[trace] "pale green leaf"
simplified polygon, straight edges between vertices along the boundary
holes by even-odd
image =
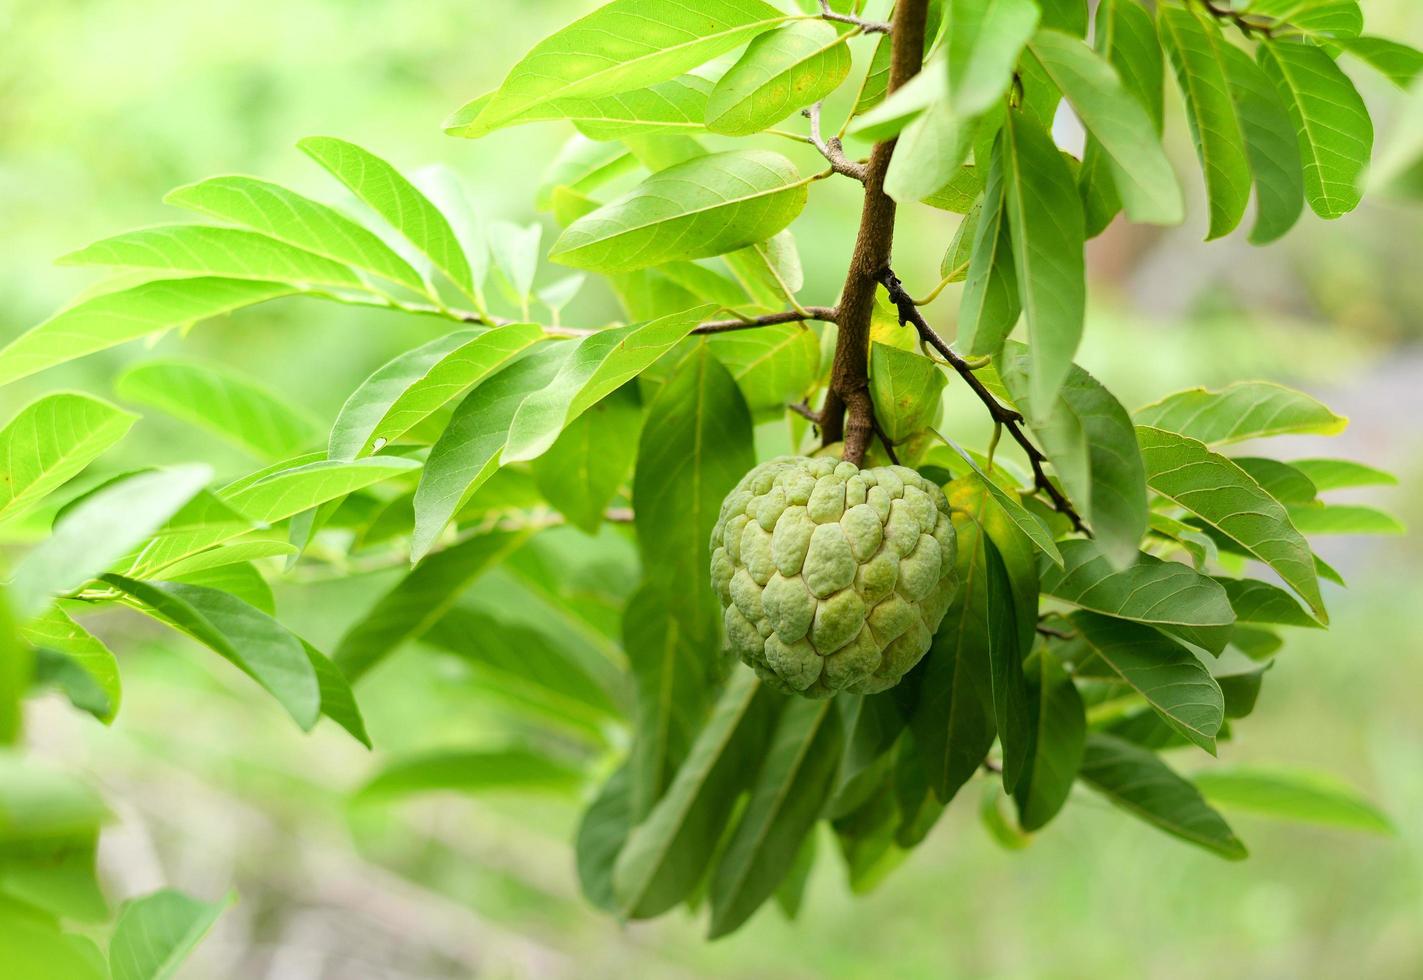
[[[565,427],[551,447],[532,462],[533,474],[545,499],[576,526],[589,533],[595,533],[604,518],[604,511],[631,472],[642,421],[642,411],[634,385],[625,385],[602,399]]]
[[[1004,171],[1003,146],[1000,140],[994,146],[986,180],[986,186],[971,239],[972,244],[960,306],[957,343],[966,352],[974,356],[997,355],[1019,318],[1022,310],[1004,193]],[[967,236],[968,219],[959,234]]]
[[[824,20],[800,20],[756,36],[737,62],[719,79],[706,101],[706,127],[714,132],[733,136],[754,134],[777,123],[795,111],[816,102],[833,92],[848,75],[851,65],[850,52],[843,35],[832,25]]]
[[[348,461],[322,460],[280,468],[254,481],[224,488],[220,493],[223,502],[254,522],[272,524],[325,502],[388,479],[420,469],[419,461],[401,457],[381,456]]]
[[[104,643],[85,629],[58,606],[52,606],[40,616],[21,627],[20,634],[28,643],[40,649],[56,652],[77,666],[98,688],[106,702],[103,709],[95,715],[106,724],[111,723],[116,715],[121,701],[121,681],[116,658]]]
[[[588,139],[604,141],[633,137],[705,132],[707,97],[712,88],[711,82],[693,75],[687,75],[648,87],[595,98],[577,97],[552,98],[520,113],[502,125],[510,125],[567,119]],[[476,137],[484,133],[477,119],[496,93],[491,92],[468,103],[455,112],[444,124],[444,131],[451,136]]]
[[[4,478],[0,482],[0,522],[22,515],[83,470],[92,460],[123,438],[136,420],[136,416],[104,401],[79,393],[61,392],[44,396],[24,407],[0,431],[0,458],[5,460]]]
[[[1039,23],[1040,10],[1031,0],[945,0],[944,50],[947,75],[947,101],[960,119],[966,120],[985,112],[1005,95],[1012,81],[1014,69],[1023,50]]]
[[[578,133],[569,138],[545,170],[535,194],[535,206],[541,210],[556,210],[558,196],[572,194],[585,195],[605,183],[638,169],[638,160],[623,143],[594,141]],[[589,199],[587,211],[598,205]]]
[[[576,788],[581,781],[580,772],[565,763],[527,749],[509,748],[492,750],[444,750],[398,759],[385,767],[355,793],[354,801],[360,803],[390,802],[414,795],[436,792],[456,792],[464,794],[479,794],[493,792],[547,792],[564,793]]]
[[[1195,774],[1190,778],[1207,800],[1228,809],[1236,809],[1272,818],[1388,835],[1397,833],[1389,817],[1356,791],[1332,778],[1313,773],[1272,769],[1246,768],[1209,769]]]
[[[1353,461],[1333,459],[1302,459],[1290,461],[1291,465],[1305,474],[1321,492],[1337,489],[1382,485],[1397,485],[1398,478],[1383,470]]]
[[[1163,429],[1212,445],[1286,434],[1334,435],[1343,431],[1349,421],[1306,394],[1269,382],[1239,382],[1215,391],[1199,388],[1185,389],[1137,410],[1133,415],[1137,424]]]
[[[1407,529],[1398,518],[1379,509],[1363,505],[1331,504],[1327,505],[1290,507],[1289,511],[1292,522],[1301,533],[1307,535],[1382,535],[1393,536],[1405,534]]]
[[[109,946],[109,968],[114,980],[166,980],[175,976],[183,963],[210,930],[233,899],[231,895],[217,902],[203,902],[171,889],[164,889],[123,903]]]
[[[1401,89],[1409,89],[1423,71],[1423,51],[1391,39],[1368,36],[1349,37],[1337,37],[1333,39],[1334,45],[1365,62],[1383,74]]]
[[[784,324],[754,330],[732,331],[711,336],[707,342],[715,356],[731,373],[753,413],[773,410],[779,413],[785,405],[804,397],[814,385],[820,370],[820,336],[804,324]]]
[[[940,399],[947,382],[945,375],[935,362],[924,355],[879,343],[872,343],[870,351],[870,388],[876,420],[892,443],[898,443],[934,424],[940,410]]]

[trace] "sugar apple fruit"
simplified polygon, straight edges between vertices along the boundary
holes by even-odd
[[[923,657],[956,591],[956,537],[943,491],[909,467],[891,466],[864,469],[832,458],[781,457],[753,468],[724,500],[711,540],[711,579],[723,606],[728,645],[765,681],[781,691],[819,699],[841,691],[868,695],[892,687]]]

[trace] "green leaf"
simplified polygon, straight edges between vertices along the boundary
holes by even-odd
[[[123,903],[109,947],[109,967],[114,980],[167,980],[175,975],[183,963],[210,930],[224,911],[233,901],[233,895],[212,903],[197,900],[175,890],[165,889]]]
[[[540,326],[523,322],[484,330],[454,331],[394,358],[362,382],[345,402],[333,423],[327,453],[334,460],[353,460],[387,446],[470,387],[476,385],[546,337]]]
[[[1016,596],[1004,558],[993,541],[985,537],[983,544],[985,555],[985,581],[987,600],[985,624],[990,662],[995,716],[999,738],[1003,748],[1002,775],[1005,792],[1014,792],[1029,764],[1032,745],[1031,718],[1023,669],[1025,652],[1020,625],[1025,619],[1036,623],[1036,607],[1026,610],[1020,608],[1021,597]]]
[[[1083,509],[1109,562],[1121,569],[1135,562],[1148,517],[1145,469],[1130,418],[1115,397],[1087,372],[1072,364],[1057,396],[1048,406],[1038,402],[1032,388],[1031,355],[1021,344],[1008,343],[998,368],[1001,378],[1015,402],[1028,418],[1029,425],[1070,497]]]
[[[1228,809],[1233,808],[1273,818],[1389,835],[1396,834],[1396,828],[1387,816],[1353,789],[1329,777],[1312,773],[1272,769],[1230,768],[1206,770],[1195,774],[1190,778],[1206,799]]]
[[[706,583],[711,556],[710,537],[723,500],[755,462],[750,414],[730,373],[713,357],[709,345],[702,344],[686,357],[648,406],[638,451],[632,498],[644,576],[649,580],[671,583]],[[703,644],[703,655],[710,655],[720,636],[721,611],[710,588],[678,589],[674,596],[681,625]]]
[[[368,749],[372,748],[372,743],[366,730],[363,717],[346,676],[335,663],[306,641],[301,640],[304,650],[316,674],[320,695],[321,713],[332,720]]]
[[[56,523],[53,535],[28,553],[16,567],[11,585],[11,598],[22,621],[37,617],[50,605],[51,597],[77,591],[88,581],[106,571],[134,547],[151,535],[208,482],[212,470],[201,463],[141,473],[115,482],[84,499]]]
[[[1269,583],[1252,579],[1234,579],[1219,577],[1215,579],[1225,590],[1238,622],[1296,626],[1307,628],[1322,628],[1322,624],[1315,620],[1299,606],[1298,602],[1282,589]]]
[[[1219,583],[1181,563],[1164,561],[1143,553],[1135,564],[1123,569],[1115,569],[1092,540],[1070,540],[1059,543],[1066,565],[1060,570],[1040,562],[1041,591],[1086,610],[1150,625],[1218,655],[1228,642],[1236,618],[1226,593]]]
[[[1012,82],[1014,68],[1025,46],[1038,26],[1041,12],[1031,0],[947,0],[945,7],[944,49],[947,74],[947,100],[956,116],[964,120],[980,115],[1002,99]]]
[[[523,114],[552,100],[575,96],[593,98],[643,88],[678,76],[742,44],[758,34],[791,18],[762,0],[711,0],[694,8],[676,0],[613,0],[540,42],[514,68],[477,118],[467,122],[463,136],[480,136],[520,118]]]
[[[238,279],[281,282],[303,289],[315,286],[362,287],[361,279],[350,267],[251,230],[189,224],[149,227],[106,238],[60,258],[59,265],[96,265],[160,271],[182,275],[210,275]]]
[[[274,619],[230,594],[201,586],[175,582],[147,583],[112,574],[104,576],[104,581],[126,593],[148,613],[201,642],[255,680],[275,698],[304,731],[314,726],[321,712],[321,693],[317,671],[307,654],[303,642]]]
[[[1031,358],[1027,371],[1032,405],[1039,412],[1038,421],[1045,419],[1072,367],[1072,359],[1081,337],[1085,307],[1084,217],[1075,179],[1046,129],[1022,112],[1009,112],[1002,136],[1006,202],[1019,295],[1027,321]],[[1026,410],[1031,421],[1034,411]]]
[[[765,240],[784,229],[799,215],[807,200],[807,184],[791,162],[779,154],[762,150],[738,150],[704,155],[653,174],[628,193],[573,222],[563,231],[549,255],[553,261],[601,272],[633,271],[673,260],[719,255]]]
[[[1111,736],[1094,733],[1089,734],[1081,771],[1082,778],[1116,805],[1171,834],[1230,860],[1243,860],[1248,852],[1218,813],[1207,804],[1193,785],[1175,773],[1153,753]]]
[[[784,324],[754,330],[732,331],[711,336],[707,342],[713,354],[732,373],[752,413],[774,411],[779,415],[787,404],[807,395],[817,379],[820,367],[820,338],[816,332],[803,324]]]
[[[1149,487],[1201,518],[1205,523],[1241,546],[1250,555],[1268,564],[1304,599],[1321,622],[1327,622],[1312,555],[1305,540],[1294,527],[1285,508],[1266,493],[1256,481],[1230,460],[1213,452],[1197,440],[1149,426],[1137,426]]]
[[[870,351],[870,389],[875,411],[875,419],[892,443],[898,443],[933,424],[940,411],[940,401],[947,379],[936,363],[928,357],[881,343],[872,343]]]
[[[240,308],[298,292],[288,284],[210,277],[196,277],[148,282],[84,299],[14,339],[0,351],[0,386],[46,369],[145,336],[224,314]]]
[[[552,446],[532,463],[533,474],[544,497],[576,526],[594,534],[604,518],[604,511],[631,471],[642,421],[642,412],[634,385],[625,385],[599,401],[564,429]]]
[[[771,126],[803,107],[819,101],[839,87],[851,69],[851,56],[843,34],[824,20],[800,20],[756,36],[736,63],[719,79],[706,102],[706,127],[716,133],[735,136],[751,135]]]
[[[1292,506],[1289,510],[1291,520],[1300,533],[1307,535],[1404,535],[1407,530],[1404,524],[1391,514],[1372,507],[1359,505]]]
[[[1219,685],[1206,668],[1191,652],[1150,627],[1089,612],[1080,611],[1071,615],[1071,620],[1093,652],[1127,683],[1139,692],[1166,723],[1184,737],[1212,754],[1216,753],[1216,738],[1224,721],[1224,698]]]
[[[907,203],[929,197],[949,182],[969,156],[974,130],[971,119],[966,119],[957,114],[947,100],[941,98],[932,102],[898,134],[894,152],[884,179],[885,192],[898,201]],[[932,63],[923,74],[932,75],[937,71]]]
[[[1338,37],[1333,39],[1333,45],[1360,59],[1383,74],[1398,87],[1408,90],[1423,71],[1423,51],[1390,39],[1368,36]]]
[[[431,449],[414,497],[414,529],[411,541],[412,559],[419,561],[437,541],[446,524],[455,517],[477,490],[499,469],[512,422],[521,405],[532,394],[550,386],[575,349],[571,343],[549,344],[497,373],[466,396]]]
[[[764,688],[748,670],[735,673],[669,788],[646,819],[634,828],[616,862],[613,879],[619,910],[631,918],[647,918],[662,914],[686,898],[702,879],[739,796],[752,783],[770,745],[774,722],[786,700]]]
[[[387,802],[418,794],[447,791],[474,794],[496,791],[514,791],[525,793],[536,791],[567,792],[577,787],[581,781],[581,773],[562,762],[526,749],[510,748],[499,750],[444,750],[398,759],[385,767],[354,794],[354,803]]]
[[[993,498],[994,502],[1002,512],[1033,545],[1040,552],[1060,568],[1063,563],[1063,558],[1051,533],[1045,525],[1024,507],[1017,493],[1005,488],[968,453],[951,440],[945,439],[947,446],[967,464],[972,473],[963,475],[973,482],[979,484]],[[931,450],[921,465],[928,465],[934,462],[935,453]]]
[[[1279,238],[1292,228],[1303,211],[1305,195],[1303,167],[1292,121],[1274,85],[1257,64],[1242,49],[1223,44],[1219,49],[1252,171],[1255,193],[1257,217],[1249,238],[1253,244],[1264,244]]]
[[[971,239],[972,245],[960,307],[957,340],[959,346],[973,356],[996,355],[1002,348],[1005,340],[1018,321],[1022,309],[1009,229],[1009,223],[1004,196],[1002,144],[1000,140],[994,147],[983,198],[970,237],[965,230],[973,219],[972,214],[959,231]]]
[[[387,162],[355,144],[332,137],[307,137],[298,142],[298,147],[333,175],[417,248],[464,293],[473,294],[473,279],[467,258],[447,219],[424,194]]]
[[[845,739],[840,715],[831,700],[794,699],[783,713],[752,790],[752,795],[712,875],[710,890],[711,920],[708,938],[725,936],[743,924],[776,889],[794,863],[801,845],[828,801]]]
[[[20,516],[79,473],[94,459],[125,436],[138,417],[104,401],[79,393],[61,392],[44,396],[21,409],[0,432],[0,457],[6,461],[4,479],[0,481],[0,522]]]
[[[1397,477],[1380,469],[1352,461],[1332,459],[1300,459],[1291,461],[1291,465],[1306,475],[1320,492],[1338,489],[1380,485],[1398,485]]]
[[[553,98],[511,118],[504,125],[516,125],[541,121],[568,120],[587,138],[602,141],[617,140],[633,137],[706,132],[707,100],[713,83],[696,76],[686,75],[648,87],[595,98],[579,97]],[[484,134],[479,118],[496,93],[490,92],[464,105],[445,121],[444,130],[447,135],[474,138]]]
[[[77,667],[98,688],[104,703],[101,709],[92,713],[106,724],[110,724],[116,715],[121,701],[121,681],[116,657],[105,644],[72,619],[63,609],[54,606],[20,628],[20,635],[24,640],[38,649],[56,652]]]
[[[631,172],[637,168],[638,162],[624,144],[593,141],[576,134],[568,140],[546,169],[535,195],[535,206],[541,210],[556,210],[556,197],[562,194],[586,194],[611,180]],[[578,216],[597,207],[597,203],[589,199],[585,211],[580,211]]]
[[[715,307],[703,306],[650,321],[600,330],[580,340],[549,385],[530,394],[519,406],[509,426],[508,441],[501,457],[503,464],[534,459],[552,446],[562,430],[600,400],[636,377],[684,339]]]
[[[1361,198],[1362,177],[1370,161],[1374,134],[1371,118],[1353,83],[1321,48],[1302,44],[1267,42],[1259,46],[1258,59],[1266,75],[1274,82],[1294,122],[1304,170],[1305,195],[1311,207],[1321,218],[1335,219],[1355,209]]]
[[[1165,224],[1179,223],[1184,217],[1184,203],[1178,182],[1163,150],[1155,124],[1140,101],[1129,93],[1111,64],[1078,39],[1056,31],[1038,31],[1028,48],[1072,106],[1073,110],[1108,158],[1115,187],[1132,221]]]
[[[613,881],[614,866],[634,823],[629,800],[629,768],[623,765],[610,776],[583,812],[576,834],[574,845],[577,872],[582,893],[595,907],[615,913],[618,908]]]
[[[395,456],[380,456],[348,461],[320,460],[265,473],[257,480],[228,486],[219,493],[223,502],[255,522],[271,524],[378,482],[420,469],[419,461]]]
[[[779,309],[783,303],[792,302],[794,296],[804,287],[804,271],[793,233],[787,229],[762,242],[726,254],[724,258],[732,273],[754,302],[771,309]],[[710,301],[716,298],[711,296],[703,296]]]
[[[1283,35],[1299,33],[1309,36],[1325,35],[1346,37],[1356,35],[1362,30],[1363,17],[1358,0],[1245,0],[1234,5],[1253,17],[1264,17],[1275,21],[1274,30]]]
[[[315,442],[320,434],[312,417],[261,383],[230,370],[212,365],[174,359],[159,359],[133,365],[114,381],[115,392],[122,398],[159,409],[228,440],[259,457],[276,460],[301,452]]]
[[[1227,44],[1211,16],[1194,6],[1161,5],[1157,12],[1161,42],[1170,58],[1186,102],[1187,118],[1204,172],[1210,208],[1209,240],[1226,235],[1238,225],[1248,204],[1251,185],[1251,171],[1244,136],[1234,102],[1223,52]]]
[[[1137,410],[1134,415],[1137,424],[1166,430],[1211,445],[1286,434],[1334,435],[1343,431],[1349,422],[1308,395],[1276,384],[1265,382],[1239,382],[1216,391],[1199,388],[1183,390]]]
[[[468,586],[482,574],[505,559],[528,540],[529,532],[494,532],[478,535],[429,556],[379,599],[364,616],[347,629],[336,647],[333,658],[344,674],[354,682],[392,653],[403,643],[422,634],[445,614]]]
[[[1084,754],[1086,734],[1086,716],[1082,699],[1073,681],[1050,654],[1040,651],[1028,659],[1025,671],[1032,732],[1032,748],[1026,770],[1014,793],[1021,828],[1028,833],[1039,830],[1052,819],[1067,801]]]
[[[1256,481],[1268,493],[1289,508],[1299,505],[1317,505],[1317,488],[1303,473],[1286,463],[1263,457],[1234,457],[1233,461]]]
[[[204,215],[250,227],[270,238],[348,266],[358,268],[422,293],[428,290],[419,273],[372,232],[335,209],[276,184],[250,177],[233,175],[212,178],[171,190],[163,201]]]

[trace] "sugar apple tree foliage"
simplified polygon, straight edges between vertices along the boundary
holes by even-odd
[[[50,686],[106,724],[121,707],[116,658],[83,622],[95,610],[119,605],[186,635],[247,674],[305,730],[327,719],[369,745],[359,706],[364,678],[408,644],[452,654],[510,706],[510,747],[387,760],[362,795],[384,798],[445,787],[522,786],[580,794],[589,802],[574,849],[586,896],[622,918],[708,905],[712,936],[732,932],[773,895],[793,915],[818,842],[834,837],[855,890],[870,888],[926,836],[948,803],[977,780],[989,830],[1015,845],[1047,825],[1079,786],[1160,829],[1228,859],[1247,853],[1216,806],[1379,828],[1382,817],[1347,792],[1294,773],[1197,766],[1250,712],[1287,631],[1327,625],[1321,580],[1339,578],[1311,549],[1312,536],[1396,531],[1388,514],[1328,500],[1331,491],[1391,479],[1360,462],[1260,456],[1268,436],[1338,432],[1346,421],[1309,396],[1267,382],[1185,390],[1131,412],[1073,359],[1084,329],[1084,243],[1114,221],[1180,223],[1185,195],[1162,145],[1168,111],[1182,113],[1201,166],[1210,238],[1232,234],[1251,210],[1250,241],[1279,239],[1306,211],[1336,219],[1356,207],[1375,134],[1346,66],[1412,84],[1423,55],[1366,32],[1355,0],[1100,0],[975,0],[776,4],[757,0],[613,0],[547,38],[514,65],[502,86],[454,112],[446,131],[476,140],[510,126],[555,121],[576,130],[535,191],[560,232],[480,220],[450,171],[405,172],[363,147],[325,136],[298,145],[344,189],[327,203],[257,177],[218,176],[175,189],[166,201],[200,219],[116,234],[65,257],[118,275],[0,349],[0,383],[255,305],[297,297],[404,312],[428,327],[428,341],[378,367],[328,419],[224,365],[136,352],[104,395],[56,391],[21,409],[0,432],[0,515],[14,548],[0,682],[0,736],[20,740],[22,698]],[[83,786],[12,760],[0,767],[0,838],[3,869],[65,856],[68,870],[90,868],[103,807]],[[404,567],[409,571],[323,652],[280,622],[269,582],[294,568]],[[138,422],[140,410],[173,416],[247,452],[256,469],[224,474],[201,462],[107,476],[91,467]],[[792,224],[829,181],[863,187],[859,231],[844,230],[847,271],[837,296],[807,296]],[[942,282],[904,285],[895,273],[892,233],[901,208],[944,214]],[[40,906],[25,928],[96,975],[61,923],[82,911],[0,873],[0,902]],[[170,895],[120,918],[115,950],[135,940],[123,923],[163,918],[162,935],[199,936],[213,910]],[[961,446],[964,420],[942,412],[944,388],[963,389],[994,424],[990,443]],[[578,298],[591,272],[611,290],[624,315],[606,326],[580,322]],[[959,294],[954,341],[920,309],[946,288]],[[1054,121],[1073,115],[1087,135],[1080,154],[1058,146]],[[67,814],[63,832],[44,833],[48,812]],[[548,276],[541,255],[575,273]]]

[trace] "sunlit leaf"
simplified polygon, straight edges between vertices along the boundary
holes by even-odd
[[[736,63],[721,77],[707,99],[706,114],[707,127],[714,132],[734,136],[754,134],[776,123],[797,110],[818,101],[836,89],[850,71],[851,57],[843,36],[827,21],[801,20],[756,36]]]
[[[0,431],[0,457],[6,461],[4,479],[0,481],[0,521],[13,519],[23,514],[84,469],[96,457],[124,437],[138,417],[101,400],[77,393],[62,392],[45,396],[24,407]]]
[[[582,779],[577,770],[548,756],[524,749],[509,748],[500,750],[447,750],[398,759],[384,768],[357,791],[353,799],[360,803],[387,802],[414,795],[436,792],[455,792],[470,794],[505,791],[525,793],[539,791],[565,792],[576,787]]]
[[[1334,779],[1318,774],[1285,770],[1251,768],[1208,769],[1192,775],[1190,779],[1209,801],[1226,808],[1250,812],[1266,817],[1389,835],[1397,831],[1386,815],[1356,791]]]
[[[176,975],[182,964],[210,930],[233,899],[231,895],[217,902],[203,902],[171,889],[164,889],[126,902],[121,909],[109,946],[109,968],[115,980],[166,980]]]
[[[1137,410],[1133,415],[1137,424],[1162,429],[1213,445],[1284,434],[1333,435],[1343,431],[1349,421],[1306,394],[1269,382],[1239,382],[1216,391],[1199,388],[1183,390]]]

